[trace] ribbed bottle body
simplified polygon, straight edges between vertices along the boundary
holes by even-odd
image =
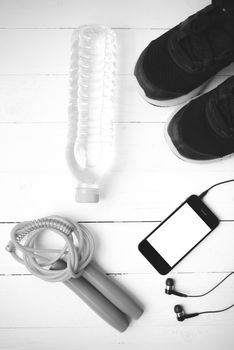
[[[68,153],[67,155],[70,167],[78,181],[77,194],[77,201],[98,201],[99,184],[105,174],[110,167],[113,156],[113,95],[116,67],[116,37],[114,32],[110,29],[104,26],[98,25],[86,25],[73,32],[70,74],[70,99],[69,112],[70,128]],[[95,189],[91,192],[87,189]],[[86,194],[89,191],[90,195]]]

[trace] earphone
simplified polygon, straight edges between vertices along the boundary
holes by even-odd
[[[183,321],[187,318],[191,318],[199,315],[199,313],[196,313],[186,314],[182,306],[180,305],[175,305],[174,310],[174,311],[176,314],[177,320],[179,321]]]
[[[226,276],[222,280],[209,290],[206,292],[202,294],[193,295],[189,295],[179,292],[178,293],[175,289],[175,284],[173,279],[169,277],[166,281],[165,293],[169,295],[175,295],[181,297],[192,297],[190,298],[197,297],[202,297],[210,293],[215,289],[234,273],[233,271]],[[233,307],[234,305],[234,304],[231,305],[223,309],[199,312],[188,314],[186,314],[182,305],[181,305],[176,304],[174,308],[174,311],[176,315],[177,320],[179,321],[183,321],[188,318],[192,318],[197,316],[201,314],[216,313],[224,312],[225,311]]]
[[[179,292],[175,290],[175,283],[173,279],[169,277],[166,281],[165,293],[169,295],[175,295],[181,297],[189,297],[191,298],[202,297],[209,294],[225,281],[225,280],[231,276],[234,272],[231,272],[218,283],[216,285],[206,292],[201,294],[193,295],[188,295],[184,293]],[[176,304],[174,308],[174,311],[176,315],[177,320],[179,321],[183,321],[188,318],[192,318],[197,316],[201,314],[216,313],[220,313],[226,311],[234,306],[234,304],[231,305],[223,309],[199,312],[188,314],[186,314],[182,305],[181,305]],[[230,179],[230,180],[220,182],[215,184],[203,192],[199,195],[199,199],[205,197],[208,192],[215,187],[224,184],[234,181],[234,179]]]
[[[182,297],[187,297],[187,295],[183,293],[178,292],[174,290],[175,286],[174,280],[172,278],[168,278],[166,281],[165,293],[169,295],[172,295],[170,294],[176,295]]]
[[[175,305],[174,310],[175,313],[178,321],[183,321],[188,318],[192,318],[202,314],[216,313],[220,313],[226,311],[234,306],[234,304],[231,305],[223,309],[218,310],[214,310],[199,312],[188,314],[185,313],[183,306],[179,305]]]
[[[172,278],[168,278],[166,281],[165,293],[169,295],[173,294],[181,297],[188,297],[193,298],[198,297],[202,297],[207,295],[217,288],[220,285],[228,278],[233,274],[234,274],[234,272],[231,272],[226,276],[219,282],[216,285],[206,292],[201,294],[195,295],[189,295],[179,292],[175,291],[175,283],[173,279]]]

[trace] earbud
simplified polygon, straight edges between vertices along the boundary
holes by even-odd
[[[180,321],[184,321],[185,319],[195,317],[199,315],[199,313],[197,313],[185,314],[185,312],[182,306],[180,305],[175,305],[174,310],[174,311],[176,314],[177,320]]]
[[[167,294],[172,294],[172,291],[174,287],[174,280],[170,278],[169,277],[166,281],[166,285],[165,292]]]
[[[165,293],[169,295],[173,294],[181,297],[187,297],[187,295],[183,293],[180,293],[174,290],[175,286],[174,281],[172,278],[168,278],[166,281],[166,284]]]
[[[214,290],[228,278],[232,275],[234,274],[234,272],[231,272],[213,287],[205,293],[193,295],[189,295],[182,293],[180,293],[174,290],[175,286],[174,280],[170,278],[166,279],[166,284],[165,293],[169,295],[172,294],[182,297],[192,297],[190,298],[197,297],[201,297],[205,296],[210,293]],[[212,313],[212,314],[226,311],[233,307],[234,307],[234,304],[219,310],[212,310],[204,311],[197,313],[186,314],[182,306],[180,305],[175,305],[174,310],[175,313],[178,321],[184,321],[185,319],[195,317],[201,314],[208,314]]]

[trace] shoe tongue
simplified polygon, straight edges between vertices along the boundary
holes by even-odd
[[[201,10],[194,15],[188,17],[185,21],[181,23],[180,28],[183,30],[199,33],[203,32],[207,27],[214,24],[216,20],[217,16],[217,14],[212,5],[210,5],[206,7],[207,8]]]
[[[175,61],[186,70],[193,72],[193,71],[202,70],[216,60],[228,58],[232,54],[234,47],[234,17],[221,10],[222,8],[209,6],[204,10],[200,11],[197,15],[190,17],[180,25],[180,29],[177,37],[173,38],[171,43],[172,48],[171,53]]]
[[[234,139],[234,78],[231,77],[218,87],[211,95],[206,106],[206,116],[208,123],[213,131],[219,136],[225,139]]]
[[[212,28],[214,29],[208,33],[207,39],[210,43],[211,50],[213,51],[213,56],[217,58],[227,56],[230,52],[230,47],[233,47],[233,40],[231,36],[225,31],[221,29]]]
[[[202,37],[194,37],[187,40],[190,40],[191,49],[194,55],[193,59],[196,60],[204,61],[205,59],[209,60],[212,58],[212,54],[209,44],[208,46],[207,38],[204,36],[200,36]]]

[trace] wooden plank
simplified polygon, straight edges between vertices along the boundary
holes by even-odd
[[[34,217],[43,216],[55,213],[78,217],[82,220],[118,220],[162,220],[188,196],[192,193],[198,194],[215,183],[228,179],[234,178],[232,158],[207,164],[197,164],[185,162],[176,157],[170,150],[164,139],[163,130],[163,124],[155,123],[131,123],[123,124],[116,124],[116,139],[115,144],[116,150],[113,167],[103,182],[101,193],[101,200],[99,204],[79,204],[74,201],[75,188],[77,184],[70,173],[66,163],[65,156],[67,125],[21,124],[2,124],[0,131],[1,144],[0,153],[1,164],[0,175],[0,190],[1,196],[5,200],[0,202],[1,221],[19,221]],[[233,204],[234,198],[231,194],[233,183],[214,189],[207,197],[207,202],[219,217],[223,219],[234,219]]]
[[[67,76],[21,76],[9,75],[0,77],[0,115],[1,123],[17,123],[50,122],[56,122],[67,121],[68,99],[68,80]]]
[[[123,274],[129,273],[134,274],[139,273],[156,274],[155,270],[139,252],[137,248],[139,242],[155,228],[160,223],[156,222],[145,223],[139,222],[135,223],[84,223],[93,235],[95,239],[96,248],[94,258],[106,273]],[[233,232],[234,226],[234,222],[223,222],[210,235],[173,270],[173,273],[206,272],[212,272],[233,271],[232,251],[234,242]],[[15,261],[9,253],[4,250],[10,239],[10,232],[15,224],[1,224],[0,246],[2,247],[2,252],[0,256],[0,275],[30,274],[25,266]],[[43,240],[42,247],[50,247],[61,247],[61,243],[53,233],[52,237],[46,236]]]
[[[0,123],[18,123],[67,122],[68,98],[68,76],[19,76],[12,75],[10,76],[0,76]],[[124,75],[118,75],[116,83],[115,98],[115,106],[116,110],[115,117],[115,122],[125,122],[132,121],[137,122],[141,121],[146,122],[161,122],[166,120],[172,111],[172,108],[158,109],[144,101],[138,93],[134,76]]]
[[[0,74],[62,74],[67,73],[69,68],[70,46],[70,42],[71,30],[19,30],[0,30],[0,49],[2,53],[0,60]]]
[[[0,22],[2,28],[25,28],[29,27],[33,28],[40,27],[52,28],[75,27],[87,23],[101,23],[116,27],[134,27],[138,28],[145,27],[167,28],[175,25],[188,16],[209,4],[209,0],[198,0],[194,1],[180,0],[180,6],[172,0],[160,1],[147,0],[143,2],[136,2],[133,0],[126,1],[122,0],[116,1],[100,0],[96,2],[69,0],[51,1],[43,0],[39,1],[31,0],[1,0],[0,7]]]
[[[1,300],[1,315],[5,315],[0,320],[0,328],[66,328],[77,328],[77,334],[81,333],[85,328],[94,329],[99,329],[100,332],[119,335],[107,325],[77,297],[78,296],[61,283],[48,283],[32,276],[10,276],[6,277],[0,277],[1,288],[0,292]],[[163,327],[165,332],[167,327],[173,327],[175,331],[180,327],[176,320],[173,308],[175,304],[181,302],[179,298],[174,296],[169,296],[164,293],[165,283],[165,278],[160,278],[156,275],[132,274],[134,275],[124,275],[116,277],[116,283],[118,283],[128,290],[142,305],[145,311],[139,320],[132,322],[129,332],[125,333],[127,337],[130,336],[129,340],[138,333],[136,329],[140,331],[153,326],[157,328]],[[217,290],[208,296],[209,297],[183,302],[184,307],[188,313],[209,310],[216,310],[229,305],[233,303],[233,289],[234,279],[229,279]],[[179,290],[198,293],[212,287],[216,283],[226,274],[200,274],[195,273],[176,276],[176,280]],[[225,325],[231,331],[232,327],[233,313],[233,309],[227,312],[219,315],[202,315],[193,320],[184,322],[184,329],[196,328],[199,330],[203,327],[213,330]]]
[[[0,30],[0,47],[2,54],[0,58],[0,74],[67,74],[69,70],[70,60],[70,42],[73,29],[42,29],[38,30],[32,29],[28,29],[16,30],[12,29],[10,30]],[[156,37],[162,34],[166,30],[128,30],[120,29],[116,31],[119,49],[118,52],[118,74],[132,74],[135,63],[140,53],[148,43]]]
[[[217,327],[207,325],[203,325],[199,327],[194,327],[194,321],[189,320],[187,324],[172,326],[161,327],[161,326],[150,325],[138,327],[136,323],[123,334],[104,328],[76,328],[38,328],[34,329],[30,328],[4,329],[0,329],[1,346],[5,349],[13,349],[32,350],[40,350],[47,347],[51,350],[62,350],[67,347],[69,342],[69,350],[77,350],[78,347],[82,347],[82,350],[88,350],[96,348],[112,350],[127,349],[141,350],[143,348],[146,350],[152,350],[156,347],[160,350],[172,349],[172,347],[183,350],[196,350],[199,348],[209,350],[221,350],[219,348],[232,349],[234,345],[231,324],[227,325],[220,325]],[[157,317],[157,307],[155,310],[155,317]]]
[[[36,75],[31,76],[17,75],[0,76],[0,123],[56,123],[67,122],[68,98],[69,91],[68,84],[68,77],[56,75]],[[115,117],[114,119],[116,123],[137,122],[165,122],[175,110],[175,107],[163,108],[159,108],[145,102],[138,92],[138,88],[134,77],[129,75],[118,75],[116,80],[115,99]],[[226,76],[216,76],[209,85],[209,89],[213,88],[227,78]]]
[[[70,42],[72,31],[71,29],[41,29],[37,30],[33,29],[24,29],[20,30],[14,29],[8,30],[0,30],[0,48],[1,52],[0,61],[0,74],[67,74],[69,70],[70,58]],[[142,51],[149,43],[152,40],[163,34],[166,30],[148,29],[137,30],[135,29],[118,29],[116,31],[119,49],[117,65],[119,74],[132,74],[137,59]],[[233,74],[234,65],[232,65],[224,70],[219,74]]]

